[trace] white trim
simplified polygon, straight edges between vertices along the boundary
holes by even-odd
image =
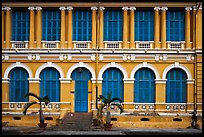
[[[159,72],[156,67],[155,68],[152,64],[144,62],[143,63],[138,65],[133,69],[131,73],[130,78],[133,79],[135,74],[138,69],[145,67],[150,68],[154,73],[156,78],[154,79],[160,79],[160,75]]]
[[[124,78],[123,77],[124,80],[128,79],[128,74],[124,67],[121,65],[117,63],[113,62],[112,62],[110,63],[109,63],[105,65],[100,69],[99,74],[98,80],[99,78],[99,80],[103,80],[102,76],[106,69],[113,67],[115,67],[122,71]]]
[[[64,74],[62,69],[61,68],[61,67],[56,64],[51,62],[48,62],[44,64],[39,67],[36,72],[35,77],[35,78],[39,78],[41,72],[44,68],[48,67],[52,67],[57,69],[60,74],[60,78],[64,78]]]
[[[93,10],[97,10],[98,8],[94,6],[89,9]]]
[[[29,78],[32,78],[32,71],[26,64],[18,62],[11,64],[6,70],[5,69],[4,78],[8,78],[9,73],[13,68],[17,67],[21,67],[25,69],[26,69],[27,73],[28,71]]]
[[[84,67],[88,69],[91,73],[92,75],[92,79],[96,79],[95,70],[88,64],[82,62],[78,62],[80,63],[75,64],[69,68],[66,78],[71,79],[71,75],[74,70],[79,67]]]
[[[180,62],[175,62],[175,64],[172,64],[165,68],[164,73],[163,71],[162,79],[166,79],[166,76],[169,70],[173,68],[180,68],[186,72],[187,76],[187,80],[191,80],[192,78],[192,76],[190,70],[185,66],[181,64],[178,63]]]

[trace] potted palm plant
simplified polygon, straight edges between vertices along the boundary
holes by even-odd
[[[49,96],[46,96],[42,98],[33,93],[26,93],[24,97],[32,96],[36,98],[37,98],[40,103],[38,104],[40,105],[39,114],[40,123],[38,123],[38,126],[41,128],[45,128],[47,125],[47,123],[44,123],[44,119],[45,121],[42,108],[42,102],[46,102],[45,103],[46,106],[50,101],[48,97]],[[33,105],[39,103],[36,101],[31,101],[33,102],[29,102],[26,104],[25,105],[24,109],[23,114],[26,115],[26,113],[29,107]]]
[[[112,127],[111,120],[111,112],[110,114],[111,105],[116,106],[120,109],[120,113],[124,112],[123,111],[123,108],[121,103],[122,101],[121,99],[117,97],[111,98],[111,94],[110,92],[107,96],[107,98],[102,95],[98,95],[100,96],[97,98],[100,102],[101,99],[102,101],[103,102],[99,108],[100,115],[101,117],[102,111],[104,108],[105,106],[107,110],[106,113],[106,123],[104,125],[104,130],[109,131],[110,131]],[[119,103],[117,102],[115,101],[119,101]]]

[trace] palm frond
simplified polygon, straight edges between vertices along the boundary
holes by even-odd
[[[122,100],[120,98],[116,97],[114,98],[112,98],[110,102],[119,101],[121,104]]]
[[[30,102],[26,104],[25,105],[24,109],[23,114],[26,115],[27,109],[34,104],[37,104],[36,100],[35,102]]]
[[[118,104],[114,103],[112,104],[110,104],[116,106],[120,109],[120,113],[123,113],[124,112],[123,107],[122,105],[117,103]]]
[[[46,97],[43,97],[42,102],[45,102],[45,105],[49,104],[50,100],[48,96],[44,96]]]

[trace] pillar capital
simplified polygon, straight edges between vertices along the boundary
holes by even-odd
[[[36,7],[36,10],[42,10],[42,8],[40,7]]]
[[[105,10],[105,8],[103,7],[99,7],[99,10]]]
[[[154,10],[161,10],[161,8],[159,7],[154,7]]]
[[[130,9],[126,6],[125,6],[121,9],[123,10],[127,10]]]
[[[9,11],[12,9],[9,7],[4,7],[4,10]]]
[[[193,10],[197,10],[197,6],[193,6],[192,10],[193,8]]]
[[[132,11],[133,9],[133,11],[137,9],[134,7],[133,7],[128,8]]]
[[[163,11],[168,10],[168,8],[166,7],[161,7],[160,9]]]
[[[35,10],[35,8],[33,7],[28,7],[28,10]]]
[[[99,8],[95,7],[91,7],[91,10],[97,10]]]
[[[185,10],[188,11],[193,9],[190,7],[186,7]]]
[[[66,10],[66,7],[60,7],[59,10]]]
[[[68,8],[67,6],[67,10],[73,10],[73,7],[69,6]]]

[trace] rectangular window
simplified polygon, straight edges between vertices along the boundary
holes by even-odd
[[[185,11],[183,10],[168,10],[166,14],[166,31],[167,41],[184,41],[185,33],[184,35],[185,31]]]
[[[146,10],[138,9],[140,10],[136,10],[134,15],[134,19],[135,31],[134,29],[135,37],[135,41],[154,41],[154,11],[150,10]]]
[[[61,21],[61,16],[60,11],[56,9],[57,10],[51,9],[46,9],[42,11],[42,39],[45,41],[56,41],[60,40],[61,26],[60,19]]]
[[[29,12],[30,11],[26,10],[13,9],[12,12],[12,40],[15,41],[28,41],[29,39],[29,33],[30,25],[29,27],[30,23]]]
[[[88,10],[82,9],[84,10],[75,9],[77,10],[73,10],[73,41],[91,41],[92,33],[92,13],[91,11],[87,9]]]
[[[123,15],[122,10],[118,10],[108,9],[104,11],[104,41],[122,41],[122,35],[123,33],[122,34],[123,26],[122,22],[123,20]]]

